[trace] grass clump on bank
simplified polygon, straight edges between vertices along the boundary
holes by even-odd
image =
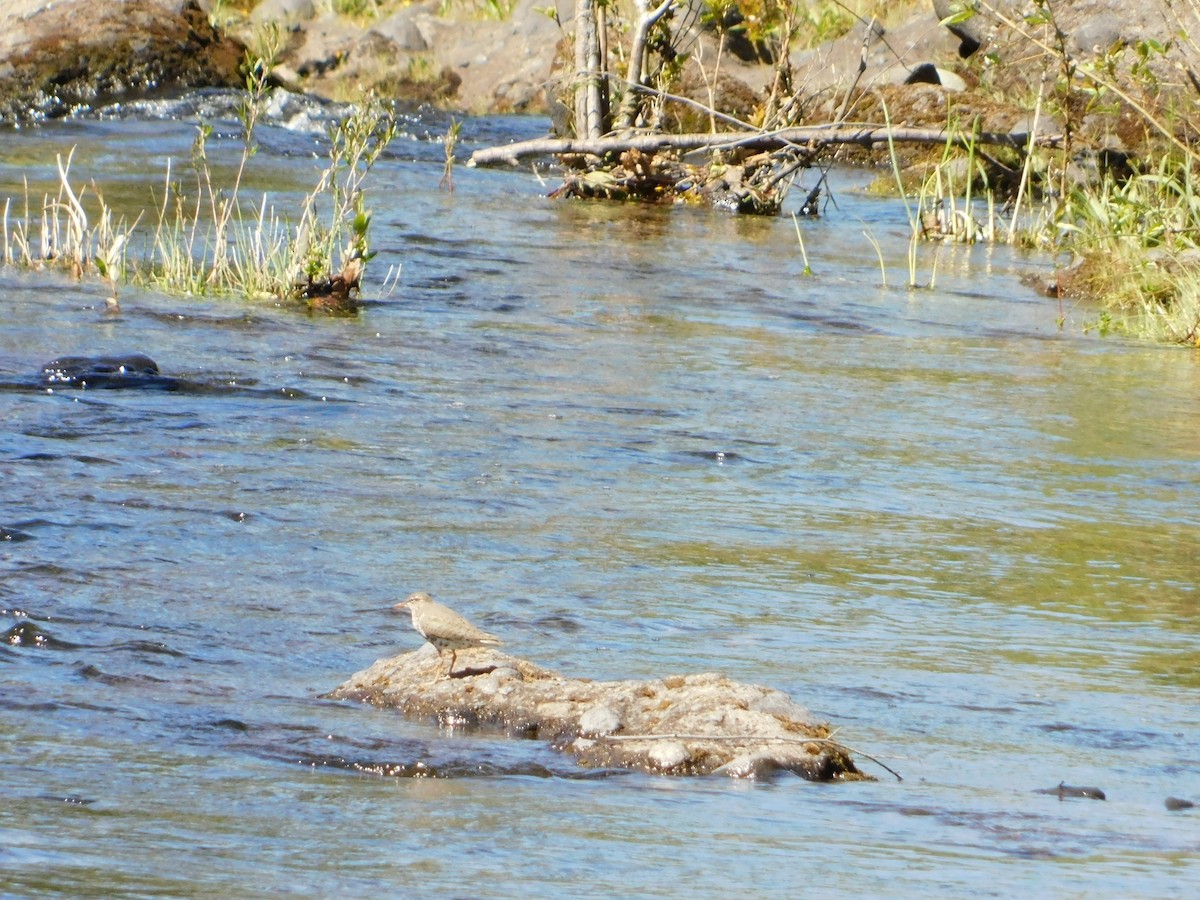
[[[1067,210],[1060,223],[1061,243],[1076,254],[1076,264],[1059,275],[1058,290],[1075,297],[1101,297],[1106,308],[1100,327],[1141,337],[1200,346],[1200,171],[1195,161],[1167,157],[1152,171],[1142,171],[1118,183],[1111,179],[1072,191],[1067,199]]]
[[[294,217],[281,214],[264,194],[250,202],[245,199],[245,182],[258,146],[255,135],[268,103],[270,67],[269,56],[247,58],[244,94],[236,114],[242,129],[242,149],[231,179],[223,184],[207,154],[211,125],[200,123],[192,148],[189,186],[174,178],[169,162],[163,192],[152,213],[141,212],[131,224],[117,217],[94,182],[89,189],[73,186],[70,173],[71,155],[58,160],[58,194],[44,198],[40,211],[34,211],[27,193],[19,209],[8,199],[3,206],[2,262],[26,267],[63,266],[78,276],[94,271],[109,283],[115,300],[118,284],[125,282],[189,296],[224,295],[295,302],[336,311],[354,309],[364,268],[373,255],[369,245],[370,215],[366,208],[364,186],[369,171],[397,133],[395,119],[373,96],[353,106],[346,116],[329,127],[328,160]],[[150,233],[137,229],[146,218],[154,221]],[[98,210],[93,221],[87,209]]]
[[[1076,59],[1056,18],[1057,3],[1035,0],[1033,12],[1016,22],[985,0],[980,0],[960,16],[986,15],[1039,50],[1049,76],[1020,106],[1031,111],[1033,133],[1040,122],[1053,122],[1057,140],[1016,152],[977,147],[971,139],[972,128],[957,122],[948,103],[946,153],[909,171],[922,173],[901,186],[917,194],[921,215],[913,221],[914,235],[936,240],[1004,242],[1072,255],[1075,261],[1058,274],[1051,288],[1058,298],[1096,303],[1098,331],[1200,346],[1200,150],[1196,143],[1195,101],[1200,81],[1169,86],[1162,80],[1165,72],[1191,70],[1182,60],[1200,56],[1200,48],[1184,28],[1167,44],[1148,39],[1111,48],[1087,62]],[[1187,0],[1194,24],[1200,24],[1200,0]],[[972,192],[988,201],[986,215],[971,200]],[[986,62],[977,74],[981,84],[988,76]]]
[[[942,160],[918,168],[925,174],[913,179],[911,170],[894,175],[918,212],[909,216],[914,239],[967,243],[1007,243],[1043,251],[1072,254],[1073,262],[1058,273],[1049,289],[1062,299],[1095,303],[1098,308],[1096,327],[1103,332],[1200,346],[1200,167],[1195,160],[1165,151],[1151,170],[1146,162],[1122,173],[1102,166],[1087,173],[1074,172],[1065,182],[1059,177],[1064,167],[1078,167],[1061,149],[1033,149],[1004,173],[1017,176],[1015,184],[989,170],[970,147],[963,152],[948,146]]]

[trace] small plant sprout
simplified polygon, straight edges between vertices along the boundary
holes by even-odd
[[[812,276],[813,272],[810,266],[805,247],[801,230],[798,221],[798,215],[793,211],[792,216],[801,253],[804,262],[804,266],[802,274]]]
[[[455,161],[454,151],[458,141],[462,125],[461,121],[451,118],[449,127],[444,137],[445,158],[442,178],[439,183],[439,187],[452,193],[454,191],[453,172]]]
[[[881,274],[881,281],[882,287],[887,288],[886,268],[881,247],[878,241],[868,227],[862,231],[864,235],[874,248],[877,256]]]

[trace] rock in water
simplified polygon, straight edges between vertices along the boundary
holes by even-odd
[[[105,103],[194,87],[235,87],[242,84],[238,69],[244,53],[242,43],[217,33],[195,0],[125,0],[119,3],[98,3],[93,0],[5,0],[0,5],[0,121],[55,118]]]
[[[745,684],[711,673],[638,681],[601,682],[569,678],[483,645],[458,650],[466,675],[430,681],[430,670],[442,668],[439,657],[429,645],[415,652],[381,660],[351,678],[327,696],[337,699],[353,699],[398,709],[412,717],[500,728],[515,736],[537,737],[574,756],[585,767],[638,769],[657,774],[702,775],[718,772],[737,777],[759,777],[783,770],[813,781],[872,780],[857,768],[848,750],[831,738],[831,726],[813,720],[806,710],[777,689]]]
[[[90,357],[76,356],[60,357],[43,365],[42,377],[47,385],[58,388],[69,387],[84,389],[137,387],[170,390],[179,387],[176,379],[161,376],[158,365],[150,357],[140,354],[133,354],[124,356],[108,356]]]
[[[1056,787],[1034,790],[1035,793],[1057,796],[1060,800],[1068,798],[1076,798],[1100,800],[1106,800],[1106,795],[1102,789],[1092,786],[1071,786],[1061,782]]]

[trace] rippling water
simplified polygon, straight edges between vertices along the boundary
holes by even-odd
[[[321,319],[236,300],[187,300],[126,288],[120,316],[106,315],[99,285],[0,268],[0,621],[1,744],[0,874],[12,894],[593,894],[1015,894],[1184,896],[1200,885],[1200,812],[1165,810],[1167,795],[1200,801],[1200,552],[1200,372],[1194,352],[1088,337],[1088,310],[1060,310],[1017,280],[1050,262],[997,248],[941,248],[934,289],[906,289],[907,226],[902,205],[864,196],[862,173],[834,172],[836,208],[802,226],[815,277],[804,277],[792,220],[745,220],[707,212],[552,202],[531,172],[456,170],[454,194],[439,191],[442,123],[417,120],[374,175],[375,276],[402,264],[398,290],[368,289],[369,306],[355,319]],[[878,783],[818,787],[790,777],[756,784],[587,773],[538,743],[440,728],[318,696],[376,659],[420,644],[404,621],[378,609],[414,589],[429,589],[534,661],[581,676],[616,679],[712,670],[781,688],[842,728],[840,738],[901,772],[903,783],[859,757]],[[193,127],[145,109],[7,134],[0,145],[0,194],[20,193],[22,173],[49,183],[56,154],[78,144],[72,172],[131,204],[159,183],[167,155],[186,161]],[[45,390],[37,374],[55,356],[147,353],[183,390]],[[313,178],[318,137],[294,111],[290,129],[265,129],[258,179],[285,199]],[[539,134],[541,121],[468,120],[470,145]],[[1105,803],[1033,793],[1062,782],[1103,788]],[[422,761],[447,778],[395,777]],[[887,286],[864,229],[883,243]],[[936,251],[927,247],[919,265],[928,282]]]

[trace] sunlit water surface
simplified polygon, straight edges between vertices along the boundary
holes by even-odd
[[[123,288],[120,315],[105,314],[100,284],[0,268],[0,628],[26,638],[0,647],[0,879],[11,894],[563,895],[1190,895],[1200,884],[1200,813],[1164,809],[1168,795],[1200,801],[1200,415],[1200,369],[1194,352],[1087,336],[1088,310],[1062,310],[1018,281],[1050,261],[979,246],[922,249],[918,277],[935,288],[907,290],[907,223],[902,205],[863,195],[864,173],[833,172],[834,206],[801,226],[814,275],[805,277],[792,220],[551,201],[532,172],[456,169],[454,193],[440,191],[443,122],[416,120],[371,177],[374,247],[364,312],[336,320],[239,300],[194,300]],[[839,737],[903,774],[903,783],[860,756],[878,782],[819,787],[789,776],[763,783],[589,774],[538,743],[450,730],[318,696],[376,659],[420,645],[406,622],[378,608],[425,588],[504,637],[511,651],[579,677],[618,678],[710,671],[780,688],[841,728]],[[0,140],[0,185],[7,196],[53,180],[54,155],[77,145],[71,173],[125,202],[152,205],[169,157],[186,168],[195,120],[160,119],[151,107],[113,118],[7,132]],[[187,391],[47,390],[37,376],[57,355],[147,353]],[[255,182],[284,205],[316,177],[319,126],[264,129]],[[468,120],[464,147],[541,134],[541,121]],[[1108,800],[1063,800],[1033,792],[1060,783],[1102,787]],[[420,760],[447,777],[418,780],[371,774]],[[232,159],[234,129],[218,127],[209,152]],[[381,289],[384,271],[403,266],[397,290]],[[864,230],[882,242],[887,285]]]

